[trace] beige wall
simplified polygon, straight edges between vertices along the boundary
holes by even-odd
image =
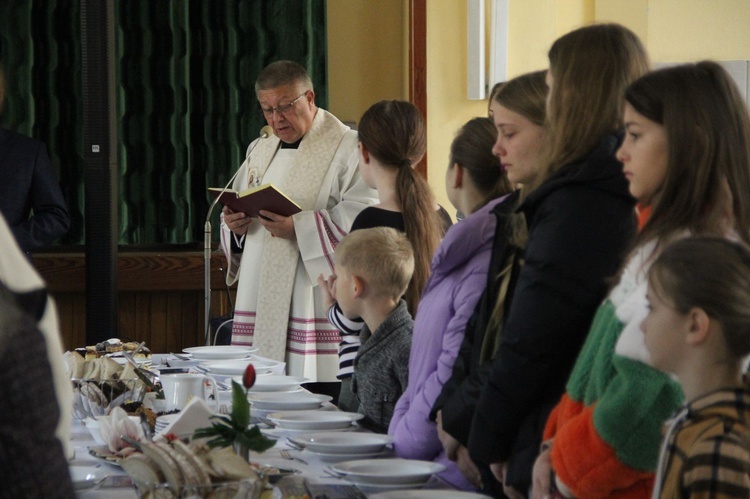
[[[546,67],[548,46],[558,37],[574,28],[596,21],[620,22],[641,36],[655,62],[680,62],[709,58],[725,60],[750,58],[750,0],[509,0],[508,77]],[[403,30],[406,22],[405,9],[408,0],[328,0],[329,58],[329,74],[331,81],[331,109],[343,119],[356,119],[373,102],[382,98],[406,98],[408,94],[404,78],[406,38]],[[427,19],[428,177],[438,201],[452,212],[445,193],[444,180],[450,143],[456,130],[470,118],[486,114],[486,102],[466,100],[466,2],[462,0],[427,0]]]
[[[329,109],[342,121],[357,121],[370,105],[382,99],[408,99],[408,87],[404,77],[407,40],[404,30],[406,26],[404,0],[327,0],[329,68]]]
[[[451,141],[457,129],[474,116],[486,116],[487,102],[468,100],[466,84],[467,74],[466,36],[467,32],[466,2],[453,0],[428,0],[427,5],[427,48],[428,148],[428,179],[438,201],[451,212],[454,212],[447,198],[444,181]],[[546,67],[546,52],[558,33],[567,31],[593,18],[593,0],[582,1],[529,0],[511,1],[509,6],[508,75],[512,77],[522,73]]]

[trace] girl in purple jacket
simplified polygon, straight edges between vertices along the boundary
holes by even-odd
[[[444,384],[451,376],[453,364],[462,341],[466,324],[485,286],[496,222],[492,210],[510,196],[512,187],[491,151],[497,136],[497,129],[489,118],[474,118],[462,127],[451,145],[450,166],[447,172],[446,185],[450,201],[458,211],[467,214],[466,218],[449,229],[432,260],[430,277],[423,291],[415,321],[411,354],[409,361],[409,378],[407,389],[398,401],[388,432],[394,439],[394,447],[397,455],[404,458],[434,460],[446,466],[443,478],[459,488],[470,489],[471,485],[462,475],[455,464],[446,457],[439,439],[435,423],[429,420],[430,411]]]

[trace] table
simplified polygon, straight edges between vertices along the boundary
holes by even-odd
[[[89,499],[100,498],[123,498],[132,499],[138,497],[125,471],[115,465],[106,462],[89,454],[88,448],[97,444],[83,423],[75,419],[72,426],[71,439],[74,450],[74,457],[70,462],[70,466],[94,470],[99,475],[104,473],[108,476],[97,488],[77,491],[77,497]],[[286,443],[288,436],[299,435],[300,431],[284,431],[277,429],[267,433],[272,436],[277,438],[276,445],[262,454],[251,453],[251,461],[274,467],[298,469],[308,481],[315,483],[348,484],[345,480],[330,475],[326,471],[330,464],[322,461],[319,457],[311,453],[294,449]],[[423,488],[452,489],[451,485],[434,476]],[[281,450],[287,450],[291,455],[303,459],[305,464],[294,460],[288,460],[281,457]],[[339,410],[329,403],[323,410]]]

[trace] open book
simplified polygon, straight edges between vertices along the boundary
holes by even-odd
[[[232,189],[227,189],[222,193],[222,188],[208,188],[209,193],[213,196],[219,198],[219,202],[236,212],[243,212],[252,217],[259,217],[259,210],[264,210],[285,216],[290,216],[302,211],[300,206],[290,199],[272,184],[266,184],[239,192]]]

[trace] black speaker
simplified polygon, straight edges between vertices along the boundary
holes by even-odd
[[[115,155],[110,146],[110,122],[109,33],[113,10],[112,0],[81,0],[82,80],[83,100],[83,153],[85,176],[85,242],[86,264],[86,344],[91,345],[118,336],[117,262],[117,206],[116,202],[117,184]]]

